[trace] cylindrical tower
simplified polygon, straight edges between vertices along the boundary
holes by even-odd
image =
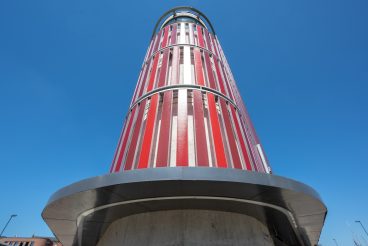
[[[41,215],[64,246],[73,245],[225,245],[317,245],[327,211],[318,194],[311,188],[304,184],[272,174],[271,169],[250,119],[212,25],[206,16],[198,10],[191,7],[178,7],[168,11],[158,21],[153,32],[112,163],[109,174],[80,181],[57,191],[50,199]]]
[[[141,69],[139,77],[126,120],[110,171],[115,172],[129,171],[133,169],[167,167],[190,166],[194,167],[198,166],[241,169],[245,170],[270,173],[271,171],[237,88],[229,66],[214,30],[208,19],[200,12],[192,8],[177,8],[164,14],[157,23]]]

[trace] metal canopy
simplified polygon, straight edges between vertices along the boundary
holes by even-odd
[[[109,174],[88,179],[70,185],[56,192],[50,199],[42,214],[43,218],[64,246],[73,245],[96,245],[99,239],[113,221],[130,215],[147,212],[178,209],[200,209],[226,211],[244,214],[252,216],[267,226],[275,242],[282,242],[288,245],[317,245],[327,210],[317,193],[311,188],[299,182],[278,176],[233,169],[176,167],[174,168],[162,168],[133,170],[128,172]]]

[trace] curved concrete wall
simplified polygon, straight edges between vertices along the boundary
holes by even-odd
[[[224,245],[230,245],[234,246],[241,245],[264,246],[270,246],[274,245],[268,230],[264,225],[254,218],[244,215],[234,213],[226,212],[202,210],[174,210],[170,211],[161,211],[134,215],[120,219],[111,224],[99,241],[98,246],[137,245],[141,246],[186,245],[199,245],[203,246]]]

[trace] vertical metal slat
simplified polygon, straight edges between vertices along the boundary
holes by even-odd
[[[195,131],[195,140],[196,150],[195,148],[196,156],[196,165],[199,166],[209,166],[208,153],[208,148],[211,146],[207,146],[207,144],[204,121],[204,112],[203,108],[202,95],[201,91],[195,90],[193,92],[194,115]]]
[[[209,93],[207,93],[209,111],[212,130],[212,135],[215,148],[216,162],[217,167],[227,168],[227,162],[223,143],[223,139],[222,139],[218,116],[215,100],[213,94]]]
[[[188,112],[187,107],[188,109],[187,100],[187,90],[185,89],[179,89],[178,92],[178,107],[177,130],[177,143],[176,162],[177,166],[188,166]]]
[[[151,151],[152,139],[154,127],[157,111],[158,94],[154,94],[151,98],[150,103],[150,108],[149,108],[146,122],[146,126],[144,131],[143,138],[142,147],[140,153],[138,164],[138,168],[146,168],[148,167],[148,163]]]

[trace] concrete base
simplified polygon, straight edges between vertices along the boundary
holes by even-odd
[[[112,223],[103,235],[97,245],[102,246],[134,245],[141,246],[169,246],[173,245],[177,246],[186,245],[216,246],[229,245],[235,246],[240,245],[263,246],[270,246],[274,245],[268,230],[264,225],[254,218],[241,214],[227,212],[203,210],[170,210],[168,211],[162,211],[138,214],[122,218]]]
[[[275,245],[317,246],[327,210],[317,193],[311,188],[299,182],[273,175],[234,169],[199,167],[169,167],[167,168],[155,168],[139,169],[90,178],[65,187],[54,194],[43,211],[42,216],[54,233],[64,246],[96,246],[100,240],[100,245],[244,245],[271,245],[270,234]]]

